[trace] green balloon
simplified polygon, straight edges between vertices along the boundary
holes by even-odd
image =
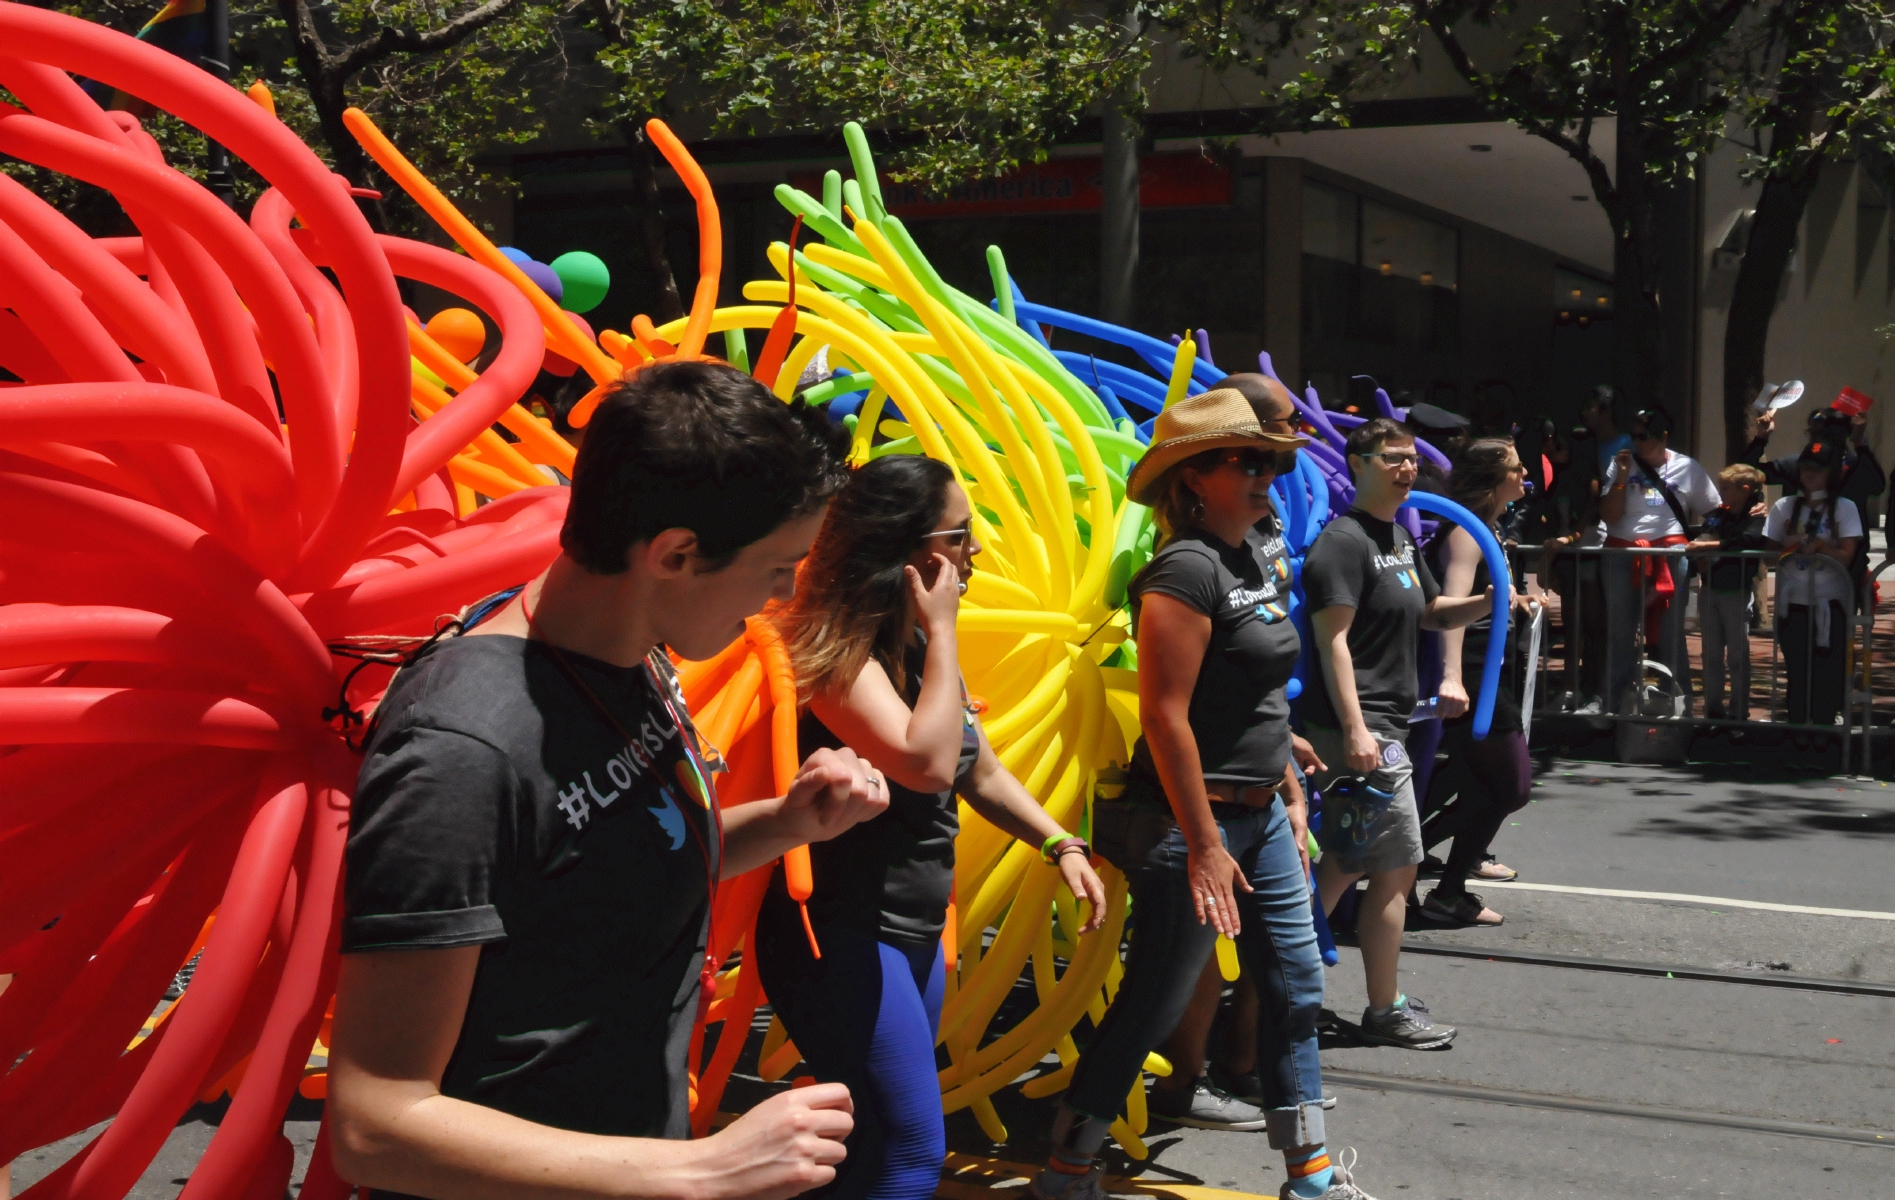
[[[577,313],[588,312],[602,302],[610,287],[610,273],[605,263],[596,255],[583,251],[572,251],[555,258],[549,265],[562,282],[564,292],[560,302],[564,309]]]

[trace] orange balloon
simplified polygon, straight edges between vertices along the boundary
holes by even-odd
[[[482,319],[473,311],[463,308],[447,308],[436,313],[425,325],[426,333],[463,363],[472,362],[483,350],[486,338],[486,330]]]

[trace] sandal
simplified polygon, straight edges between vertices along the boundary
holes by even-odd
[[[1504,916],[1486,907],[1481,897],[1472,891],[1445,897],[1438,887],[1428,895],[1422,906],[1423,913],[1431,919],[1467,926],[1496,927],[1504,923]]]
[[[1475,878],[1491,882],[1509,882],[1519,878],[1519,872],[1496,861],[1493,855],[1489,855],[1471,873]]]

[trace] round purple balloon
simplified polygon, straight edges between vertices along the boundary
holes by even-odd
[[[556,272],[548,265],[530,260],[519,264],[520,269],[555,302],[562,300],[564,290],[563,283]]]

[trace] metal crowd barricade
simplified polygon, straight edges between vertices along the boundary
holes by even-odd
[[[1628,573],[1637,583],[1636,603],[1629,607],[1632,628],[1615,628],[1610,616],[1614,605],[1607,591],[1615,583],[1606,564],[1613,559],[1685,559],[1687,546],[1633,547],[1558,547],[1543,558],[1544,546],[1524,545],[1513,548],[1516,580],[1532,574],[1543,591],[1560,598],[1561,686],[1553,686],[1549,668],[1554,657],[1550,622],[1534,667],[1544,676],[1536,691],[1533,719],[1582,717],[1588,721],[1838,734],[1844,774],[1856,763],[1855,741],[1860,737],[1862,772],[1872,772],[1874,579],[1891,563],[1881,565],[1857,588],[1854,611],[1844,615],[1843,636],[1856,659],[1846,663],[1840,707],[1841,725],[1788,721],[1788,692],[1774,584],[1777,569],[1794,563],[1812,564],[1818,573],[1839,572],[1846,583],[1849,568],[1826,555],[1786,555],[1774,550],[1732,551],[1688,558],[1693,563],[1728,557],[1758,560],[1771,584],[1761,625],[1769,640],[1767,720],[1751,720],[1759,663],[1747,621],[1741,635],[1751,676],[1742,699],[1743,718],[1698,716],[1696,702],[1702,690],[1703,644],[1700,635],[1697,662],[1692,663],[1691,640],[1683,618],[1694,584],[1690,573],[1670,603],[1678,605],[1681,677],[1677,681],[1686,698],[1685,714],[1678,717],[1616,711],[1622,697],[1611,695],[1614,640],[1632,641],[1633,683],[1643,678],[1645,662],[1655,655],[1645,636],[1648,571],[1634,564]],[[1802,651],[1810,666],[1805,688],[1805,718],[1814,702],[1816,618],[1811,614]],[[1588,602],[1605,605],[1604,645],[1587,644],[1601,622],[1586,620]],[[1521,657],[1513,659],[1514,695],[1521,696]],[[1570,586],[1560,576],[1559,563],[1573,563]],[[1597,687],[1598,710],[1586,703],[1588,687]],[[1656,655],[1663,661],[1666,637],[1662,625]]]

